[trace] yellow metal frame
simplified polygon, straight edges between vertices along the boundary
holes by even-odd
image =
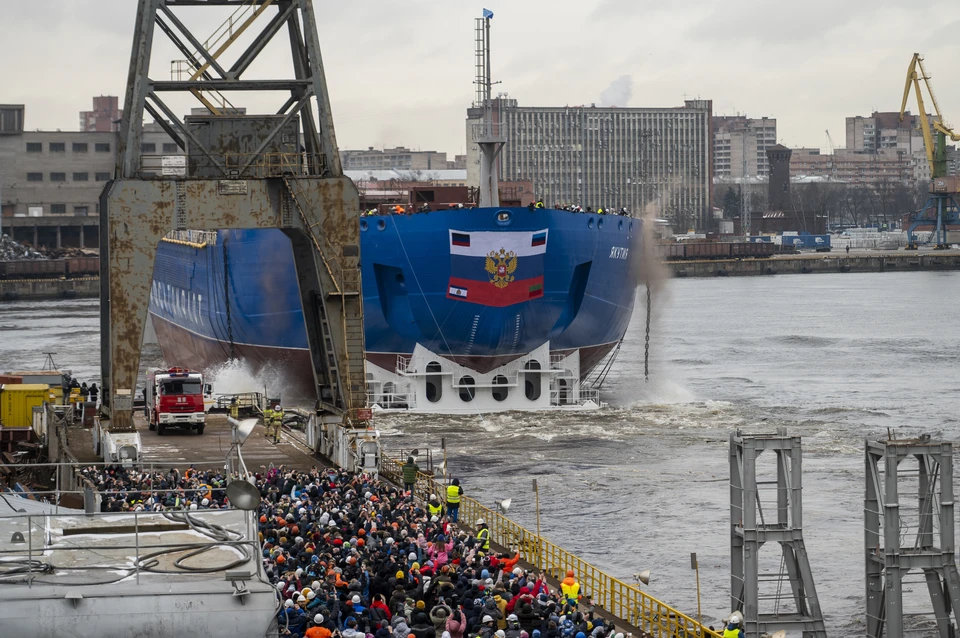
[[[584,592],[594,605],[643,630],[652,633],[655,638],[721,638],[722,634],[712,631],[693,618],[658,600],[637,587],[612,576],[542,537],[468,497],[462,497],[459,518],[464,523],[473,527],[479,518],[485,519],[491,532],[491,540],[502,546],[522,552],[522,558],[550,576],[560,580],[567,570],[573,570]],[[414,487],[414,495],[426,502],[430,494],[444,494],[446,489],[443,483],[421,472]],[[399,482],[402,475],[402,461],[382,456],[380,472],[386,477]]]
[[[931,77],[927,73],[923,64],[923,59],[919,53],[915,53],[908,68],[900,112],[899,121],[903,122],[908,99],[912,86],[917,100],[922,132],[927,160],[932,176],[934,172],[934,149],[935,145],[930,131],[931,127],[928,119],[921,89],[920,81],[922,80],[930,97],[937,119],[933,124],[933,128],[947,136],[953,141],[960,141],[960,135],[947,125],[943,117],[930,81]]]

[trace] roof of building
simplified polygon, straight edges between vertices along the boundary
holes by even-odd
[[[345,170],[343,174],[354,181],[387,181],[391,180],[410,181],[453,180],[465,180],[467,176],[467,171],[463,169],[409,170],[385,169],[383,170]]]

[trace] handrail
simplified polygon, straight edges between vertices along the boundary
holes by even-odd
[[[704,627],[701,623],[651,596],[637,587],[612,576],[533,532],[524,528],[501,514],[484,506],[474,499],[464,496],[461,500],[459,517],[461,522],[474,527],[478,519],[484,519],[489,527],[492,541],[502,546],[522,551],[524,559],[545,573],[560,580],[568,569],[574,571],[585,597],[589,597],[594,605],[643,630],[652,633],[655,638],[721,638],[721,634]],[[432,476],[420,472],[414,487],[414,495],[425,502],[431,494],[444,495],[447,487]],[[381,458],[380,475],[400,483],[403,462],[383,454]]]

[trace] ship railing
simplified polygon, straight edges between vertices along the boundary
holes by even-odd
[[[704,626],[698,621],[648,594],[636,586],[606,572],[513,521],[499,512],[486,507],[474,499],[464,496],[461,500],[459,514],[460,524],[475,528],[477,519],[483,519],[489,527],[491,541],[511,551],[518,551],[524,560],[557,581],[562,580],[567,570],[572,570],[580,584],[583,602],[600,608],[640,629],[649,632],[656,638],[721,638],[720,634]],[[414,495],[425,503],[430,494],[442,494],[446,492],[446,477],[438,478],[421,472],[414,486]],[[382,454],[380,475],[398,484],[402,482],[402,460]]]
[[[164,238],[166,240],[200,246],[215,246],[218,242],[218,231],[196,230],[187,229],[189,230],[174,230],[167,233]]]
[[[398,355],[397,358],[396,373],[400,375],[405,375],[417,372],[412,366],[412,357],[407,355]]]
[[[395,392],[367,392],[367,405],[378,405],[382,408],[387,409],[398,409],[415,407],[415,396],[413,392],[409,391],[399,391]]]

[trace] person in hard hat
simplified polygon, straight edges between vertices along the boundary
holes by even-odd
[[[239,404],[237,399],[234,395],[231,400],[229,409],[230,415],[233,419],[239,419]]]
[[[271,432],[274,444],[279,443],[280,437],[280,432],[283,416],[283,411],[280,404],[275,404],[272,412],[271,427]]]
[[[735,611],[730,616],[725,627],[723,634],[723,638],[743,638],[744,632],[742,627],[743,619],[740,613]]]
[[[476,534],[476,539],[478,550],[483,552],[485,554],[489,552],[490,544],[490,531],[484,519],[480,518],[476,522],[478,530]]]
[[[436,517],[438,521],[443,515],[443,508],[436,494],[431,494],[427,503],[429,514],[431,518]]]
[[[448,518],[451,523],[458,523],[459,510],[461,499],[464,493],[459,481],[456,477],[447,488],[447,514]]]
[[[324,616],[318,613],[313,617],[310,628],[308,628],[304,635],[304,638],[332,638],[332,633],[324,624]]]
[[[561,591],[566,603],[575,609],[580,597],[580,585],[576,579],[573,570],[568,570],[564,579],[561,583]]]
[[[273,418],[273,409],[268,403],[263,412],[264,437],[270,438],[270,431]]]

